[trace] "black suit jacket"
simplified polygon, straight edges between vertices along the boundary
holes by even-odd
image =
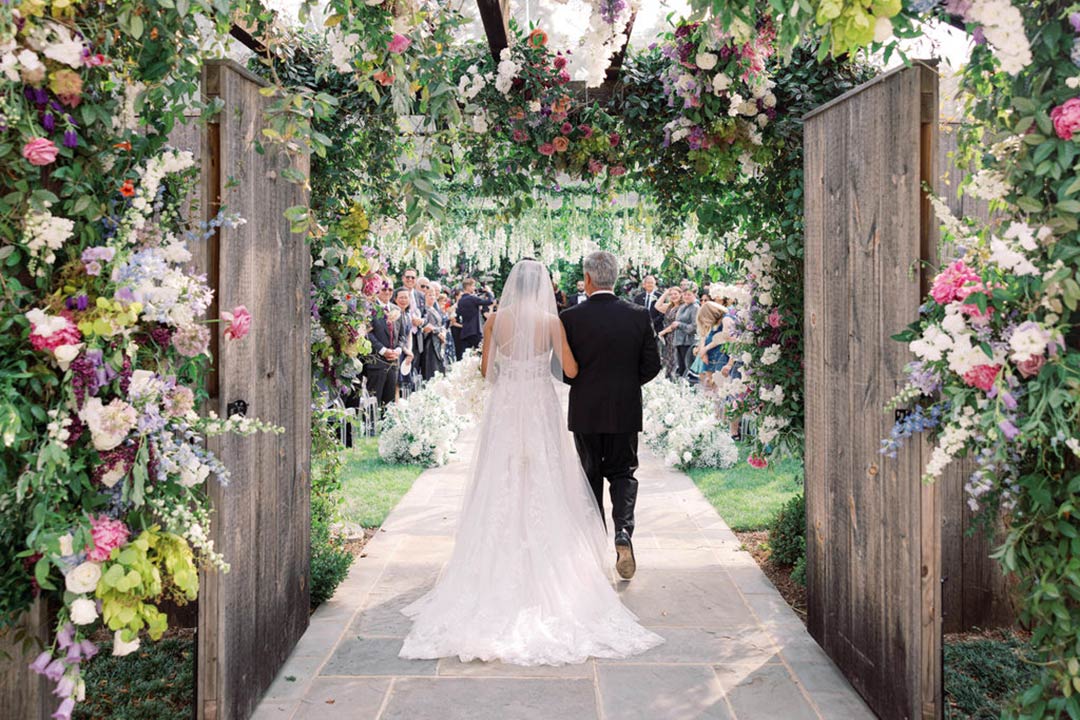
[[[655,332],[658,332],[663,329],[663,325],[664,315],[656,309],[656,303],[662,296],[664,292],[657,288],[653,293],[653,299],[652,306],[648,308],[650,320]],[[637,306],[646,307],[646,294],[643,289],[634,296],[633,301]]]
[[[587,301],[564,311],[561,315],[570,347],[579,366],[577,378],[566,380],[571,385],[568,421],[569,429],[574,433],[594,434],[636,433],[642,430],[642,401],[640,388],[660,373],[661,362],[654,333],[646,310],[608,294],[594,295]]]
[[[481,335],[484,320],[481,310],[492,305],[494,299],[488,294],[481,296],[470,294],[465,294],[458,300],[457,311],[462,326],[461,337],[465,339]]]
[[[567,295],[567,307],[574,307],[585,302],[582,298],[585,292],[579,293],[576,291]]]
[[[371,315],[370,330],[367,336],[372,346],[372,353],[382,358],[381,351],[386,348],[393,349],[401,349],[405,346],[400,319],[395,331],[394,343],[391,343],[389,328],[389,322],[385,310],[378,308]]]

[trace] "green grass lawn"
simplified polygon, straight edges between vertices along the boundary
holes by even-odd
[[[754,469],[746,463],[746,450],[741,450],[738,464],[728,469],[693,469],[687,472],[727,524],[734,530],[743,531],[766,529],[776,512],[792,497],[803,491],[803,467],[801,459],[793,458],[771,461],[766,469]]]
[[[343,476],[343,495],[342,513],[346,520],[366,528],[379,527],[392,509],[409,489],[417,477],[423,472],[424,468],[418,465],[400,465],[384,463],[378,456],[377,438],[361,438],[348,453],[348,460]]]

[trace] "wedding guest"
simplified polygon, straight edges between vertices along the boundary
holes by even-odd
[[[429,380],[437,373],[445,372],[445,362],[448,333],[448,319],[438,302],[438,290],[434,283],[428,285],[425,301],[427,307],[425,321],[422,331],[424,335],[424,351],[420,363],[421,375],[424,380]]]
[[[402,342],[405,338],[401,335],[400,331],[390,319],[392,313],[399,315],[391,302],[392,291],[389,283],[383,283],[376,296],[377,304],[373,309],[370,321],[370,331],[367,336],[372,346],[372,355],[365,364],[364,374],[369,392],[376,398],[380,406],[393,402],[397,393],[399,361],[403,353]]]
[[[661,328],[658,332],[658,336],[662,343],[661,354],[666,377],[673,380],[677,375],[677,368],[676,347],[673,333],[677,327],[677,314],[681,304],[682,292],[677,286],[668,289],[656,304],[657,311],[662,313]]]
[[[451,339],[454,347],[455,360],[461,360],[463,356],[465,348],[461,336],[463,327],[458,310],[458,305],[461,295],[460,291],[455,290],[449,307],[447,313],[450,318]]]
[[[409,332],[413,354],[418,357],[422,352],[423,346],[420,329],[424,323],[425,303],[423,290],[417,286],[418,276],[417,269],[409,268],[403,273],[403,285],[400,289],[408,291],[408,300],[407,315],[411,326]]]
[[[395,319],[392,315],[390,320],[395,326],[395,332],[400,334],[401,338],[410,338],[402,343],[402,351],[404,356],[401,360],[399,367],[399,388],[415,389],[415,363],[417,354],[414,348],[415,342],[412,338],[411,334],[417,327],[411,314],[410,302],[413,295],[412,291],[405,287],[400,287],[393,291],[393,302],[400,315]]]
[[[691,287],[682,292],[682,302],[676,317],[676,327],[674,331],[674,336],[676,347],[677,373],[678,377],[687,377],[692,360],[691,353],[696,341],[696,321],[699,305],[696,293]]]
[[[567,306],[567,296],[558,286],[553,280],[552,282],[553,290],[556,304],[557,312],[562,312]]]
[[[456,320],[455,315],[455,310],[449,294],[445,289],[439,292],[438,303],[446,320],[446,327],[447,331],[446,342],[446,347],[444,351],[444,363],[448,365],[452,364],[457,358],[455,333],[453,331]]]
[[[654,275],[646,275],[642,280],[642,289],[633,297],[633,302],[638,305],[646,308],[649,313],[650,319],[655,332],[659,333],[663,328],[663,313],[657,309],[656,304],[663,294],[658,288],[656,279]]]
[[[719,372],[726,365],[728,358],[724,351],[725,338],[721,336],[722,326],[727,310],[724,306],[712,301],[702,303],[696,319],[698,342],[696,354],[701,363],[700,381],[702,386],[708,390],[715,389],[713,382],[713,374]]]
[[[584,302],[589,298],[585,290],[585,283],[583,279],[576,282],[576,290],[568,297],[567,302],[568,307],[572,307]]]
[[[467,278],[463,283],[463,292],[457,306],[459,318],[462,325],[461,340],[463,350],[479,347],[482,339],[482,328],[484,321],[484,312],[494,304],[494,298],[490,292],[477,293],[476,282],[474,278]]]

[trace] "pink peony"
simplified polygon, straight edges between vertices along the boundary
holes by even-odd
[[[163,405],[167,414],[174,417],[184,417],[189,412],[194,409],[195,403],[195,399],[193,391],[185,386],[179,385],[174,388],[165,396]]]
[[[1045,355],[1032,355],[1026,360],[1015,363],[1018,370],[1024,378],[1030,378],[1036,376],[1040,371],[1045,362]]]
[[[26,317],[31,321],[30,343],[34,350],[52,352],[61,346],[78,344],[82,338],[81,334],[76,325],[66,315],[51,316],[37,309],[27,312]]]
[[[979,388],[985,392],[991,389],[1001,369],[1001,365],[984,365],[976,366],[964,373],[963,378],[964,382],[969,386]]]
[[[232,312],[221,312],[221,319],[228,324],[223,336],[227,339],[239,340],[246,336],[250,330],[252,316],[245,306],[241,305],[234,308]]]
[[[372,273],[365,277],[363,288],[363,293],[368,296],[374,296],[379,290],[381,288],[384,281],[380,275],[376,273]]]
[[[103,515],[91,518],[93,547],[87,546],[87,559],[93,562],[103,562],[109,559],[112,549],[121,547],[127,540],[129,536],[129,530],[121,520],[114,520]]]
[[[1074,133],[1080,129],[1080,96],[1068,100],[1063,104],[1052,109],[1050,115],[1057,135],[1062,139],[1071,140]]]
[[[748,458],[748,464],[752,467],[756,469],[763,469],[768,466],[768,462],[765,458],[758,456],[753,456],[753,455]]]
[[[939,305],[945,305],[957,299],[962,299],[972,292],[972,289],[965,289],[966,283],[977,283],[982,280],[972,269],[968,268],[962,260],[957,260],[938,274],[934,281],[930,294]]]
[[[568,62],[567,58],[561,55],[557,55],[553,62],[555,68],[559,70],[563,69],[567,66]]]
[[[57,147],[51,140],[44,138],[33,138],[25,144],[22,150],[22,156],[33,165],[38,166],[42,166],[50,164],[55,161],[58,153]]]
[[[411,43],[411,39],[401,34],[395,34],[387,46],[388,53],[396,54],[400,54],[410,47]]]
[[[540,154],[550,157],[555,153],[555,148],[553,144],[548,142],[545,142],[539,146],[538,150]]]
[[[781,324],[781,317],[777,309],[774,308],[770,313],[767,319],[769,326],[773,328],[779,328]]]

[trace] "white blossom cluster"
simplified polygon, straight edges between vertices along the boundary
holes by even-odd
[[[612,22],[608,23],[602,15],[602,0],[591,0],[591,11],[588,28],[581,41],[579,57],[583,57],[585,62],[585,81],[587,87],[598,87],[603,84],[612,59],[625,45],[628,40],[626,29],[631,16],[635,11],[634,4],[628,0],[622,3]]]
[[[686,384],[657,379],[643,387],[644,438],[647,445],[661,456],[667,464],[685,469],[697,467],[724,468],[733,466],[738,460],[738,448],[732,440],[726,426],[715,416],[713,404],[709,397]]]
[[[65,218],[54,216],[47,209],[43,212],[31,211],[24,221],[24,230],[23,243],[30,257],[28,264],[29,270],[37,275],[43,274],[56,260],[56,251],[63,247],[64,243],[71,238],[74,230],[74,221]]]
[[[1029,42],[1024,30],[1023,18],[1019,10],[1014,7],[1009,0],[974,0],[965,14],[966,20],[979,24],[986,39],[994,51],[995,57],[999,60],[1002,70],[1012,75],[1016,75],[1031,63],[1033,59]]]

